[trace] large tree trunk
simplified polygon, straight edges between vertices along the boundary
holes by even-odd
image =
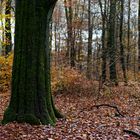
[[[52,14],[55,4],[56,0],[41,0],[40,1],[36,0],[21,0],[23,1],[16,0],[16,12],[15,19],[16,17],[15,40],[15,44],[13,69],[12,78],[12,93],[10,103],[4,115],[3,122],[4,124],[13,121],[22,122],[26,122],[32,124],[54,124],[57,118],[61,116],[54,106],[52,97],[51,93],[50,78],[50,60],[49,37],[49,25]]]

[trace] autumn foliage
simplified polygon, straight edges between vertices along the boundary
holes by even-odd
[[[12,67],[13,59],[13,54],[11,54],[7,57],[3,56],[0,56],[0,91],[4,92],[5,91],[9,90],[10,86],[11,76]]]
[[[51,72],[52,80],[51,78],[52,84],[52,92],[55,93],[65,92],[68,93],[79,93],[81,94],[88,90],[88,92],[93,90],[92,88],[93,86],[91,82],[86,79],[85,75],[80,73],[78,70],[72,69],[73,68],[63,66],[59,67],[52,64]],[[5,92],[9,90],[10,88],[11,79],[12,71],[13,54],[10,54],[8,57],[0,56],[0,72],[1,70],[0,77],[0,90],[1,92]]]

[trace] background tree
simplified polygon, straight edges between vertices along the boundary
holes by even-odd
[[[121,5],[120,16],[120,33],[119,31],[120,35],[119,33],[120,41],[120,57],[121,65],[123,72],[124,81],[127,82],[126,67],[125,60],[124,45],[123,37],[124,37],[123,27],[124,13],[124,0],[121,0],[121,4],[119,5]]]
[[[130,43],[130,19],[131,9],[131,5],[130,7],[131,3],[131,0],[128,0],[128,16],[127,29],[127,59],[126,57],[127,65],[127,70],[129,70],[130,62],[131,53],[130,52],[131,48]]]
[[[71,67],[75,67],[75,43],[74,36],[73,25],[72,27],[73,23],[73,15],[72,4],[72,0],[67,1],[65,0],[64,1],[65,9],[67,24],[67,31],[68,35],[67,42],[67,48],[68,46],[67,51],[67,57],[68,55],[70,59],[70,63]]]
[[[138,34],[139,32],[138,41],[138,53],[139,51],[138,56],[138,68],[140,72],[140,0],[139,0],[139,4],[138,15]]]
[[[91,14],[91,0],[88,0],[88,47],[87,62],[87,78],[90,79],[91,79],[92,75],[91,76],[92,70],[92,44],[93,30],[93,24],[92,19],[93,21]]]
[[[107,24],[106,26],[107,22],[107,18],[106,20],[107,16],[107,8],[106,10],[107,6],[106,7],[107,3],[106,0],[105,0],[104,7],[103,6],[102,1],[101,0],[97,0],[99,1],[100,10],[102,19],[102,36],[101,40],[102,44],[102,74],[101,75],[102,79],[102,83],[104,83],[106,80],[106,67],[107,63],[106,65],[107,58],[107,54],[106,41],[106,32],[107,32],[106,28]]]
[[[4,11],[4,6],[5,8],[4,4],[5,6],[4,1],[5,0],[1,0],[0,3],[0,22],[1,28],[0,26],[1,31],[1,35],[0,39],[1,37],[0,42],[0,53],[3,55],[5,55],[4,44],[4,33],[5,35],[4,28],[4,17],[3,19]]]
[[[5,17],[6,15],[5,20],[5,55],[8,55],[9,51],[10,53],[12,49],[12,44],[11,29],[11,0],[6,0],[5,13]]]
[[[116,2],[118,1],[114,0],[110,0],[110,9],[109,24],[108,41],[109,57],[110,61],[109,65],[110,75],[110,80],[115,83],[117,84],[117,80],[116,65],[116,44],[115,46],[116,38],[115,34],[116,30],[115,31],[116,27]]]

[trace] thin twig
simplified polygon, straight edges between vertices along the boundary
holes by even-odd
[[[140,134],[132,130],[130,130],[124,129],[123,132],[124,132],[131,135],[135,136],[135,137],[140,139]]]

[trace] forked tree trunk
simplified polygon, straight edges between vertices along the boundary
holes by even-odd
[[[12,90],[10,104],[5,112],[3,120],[3,124],[13,121],[22,122],[26,122],[32,124],[51,124],[53,125],[58,117],[62,117],[60,113],[56,109],[54,106],[52,97],[51,93],[50,78],[50,60],[49,37],[49,25],[52,14],[56,1],[57,0],[31,0],[33,1],[27,0],[21,0],[23,1],[16,0],[16,14],[15,16],[16,20],[15,35],[15,44],[14,57],[12,81]]]

